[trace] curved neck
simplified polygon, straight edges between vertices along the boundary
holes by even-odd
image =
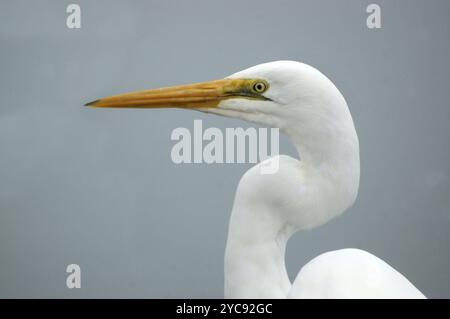
[[[284,195],[276,192],[286,192],[286,188],[280,187],[289,179],[289,185],[299,185],[297,193],[289,193],[290,198],[284,198],[285,205],[273,205],[274,201],[266,196],[250,194],[248,190],[253,188],[259,179],[253,180],[249,184],[243,177],[237,192],[231,216],[225,258],[225,298],[286,298],[291,286],[285,266],[285,249],[289,237],[298,230],[315,227],[326,222],[340,214],[354,202],[359,184],[359,147],[357,137],[350,114],[348,112],[348,125],[343,127],[337,126],[333,129],[321,130],[321,129],[296,126],[291,131],[285,131],[300,153],[301,161],[292,166],[293,159],[280,162],[279,172],[270,177],[270,184],[275,184],[269,191],[277,194],[278,197]],[[253,174],[258,170],[250,170],[247,174]],[[315,134],[313,139],[309,135],[311,131]],[[308,189],[307,195],[302,190]]]

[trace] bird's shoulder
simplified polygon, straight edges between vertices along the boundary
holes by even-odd
[[[423,294],[400,273],[381,259],[366,251],[353,248],[348,248],[327,252],[320,255],[309,262],[301,269],[296,278],[289,293],[289,298],[426,298]]]

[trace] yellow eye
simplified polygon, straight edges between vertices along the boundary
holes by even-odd
[[[266,83],[262,82],[255,82],[253,86],[253,90],[257,93],[262,93],[266,91],[267,87]]]

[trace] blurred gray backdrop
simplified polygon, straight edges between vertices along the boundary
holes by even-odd
[[[125,91],[215,79],[259,63],[282,59],[298,60],[313,65],[332,79],[347,98],[361,142],[362,170],[360,193],[356,204],[339,218],[317,229],[295,235],[288,245],[287,264],[291,279],[307,261],[326,251],[348,247],[365,249],[383,259],[401,272],[429,297],[450,297],[450,89],[449,1],[270,1],[265,0],[245,1],[12,1],[0,0],[0,297],[62,297],[223,297],[223,258],[229,217],[235,190],[240,177],[250,166],[242,164],[224,165],[175,165],[170,159],[172,129],[179,127],[193,128],[193,119],[203,119],[203,127],[248,127],[244,122],[180,110],[108,110],[83,108],[84,102]],[[82,29],[72,31],[66,27],[66,6],[73,2],[80,4],[82,12]],[[372,2],[378,3],[382,10],[382,30],[369,30],[366,26],[366,6]],[[82,288],[69,290],[66,286],[66,266],[72,263],[81,265]],[[283,136],[280,153],[295,155],[294,149]]]

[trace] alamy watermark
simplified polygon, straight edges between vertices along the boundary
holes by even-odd
[[[367,16],[366,23],[367,28],[372,29],[381,29],[381,8],[377,3],[373,3],[366,6],[366,11],[369,15]],[[66,26],[70,29],[81,29],[81,9],[80,5],[76,4],[69,4],[66,8],[66,12],[68,15],[66,21]]]
[[[272,174],[277,172],[279,166],[278,157],[274,156],[279,154],[279,128],[261,128],[257,129],[253,127],[245,128],[226,128],[224,133],[218,128],[214,127],[210,127],[203,130],[203,125],[202,120],[194,120],[192,133],[188,128],[182,127],[176,128],[172,131],[171,140],[176,142],[171,151],[171,158],[173,162],[177,164],[188,163],[204,163],[208,164],[217,163],[254,163],[263,162],[260,167],[261,174]]]
[[[366,11],[369,14],[366,20],[366,24],[369,29],[380,29],[381,27],[381,7],[377,4],[371,4],[367,6]]]
[[[81,9],[79,5],[77,4],[71,4],[67,6],[66,11],[69,15],[67,17],[66,22],[66,26],[70,29],[80,29],[81,27]]]
[[[66,286],[70,289],[77,288],[81,288],[81,269],[79,265],[77,264],[69,264],[66,268],[66,272],[70,274],[66,277]]]

